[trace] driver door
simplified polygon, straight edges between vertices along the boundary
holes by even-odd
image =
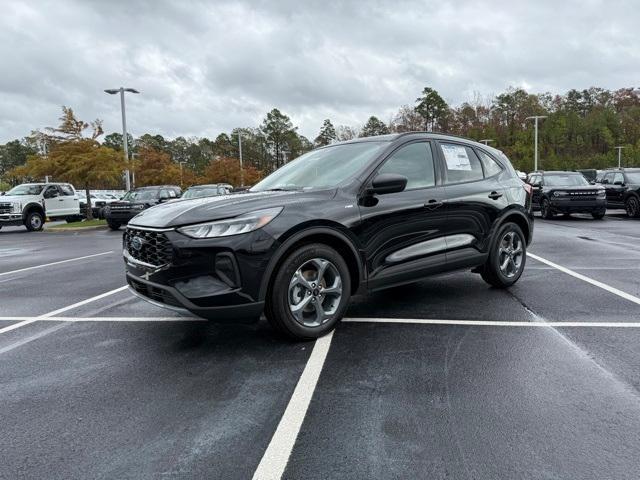
[[[361,223],[356,232],[365,251],[370,290],[408,282],[422,277],[436,269],[444,269],[446,264],[446,213],[444,188],[439,185],[431,142],[420,141],[403,145],[390,154],[373,176],[384,173],[404,175],[409,180],[404,191],[394,193],[370,195],[362,192],[359,202]]]
[[[61,194],[57,186],[53,185],[48,185],[43,193],[44,202],[45,206],[45,210],[47,217],[55,217],[64,215],[64,199]]]

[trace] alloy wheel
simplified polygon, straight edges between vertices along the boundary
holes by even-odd
[[[42,222],[41,218],[37,215],[32,215],[30,219],[30,224],[32,228],[36,230],[40,228],[42,224]]]
[[[313,258],[302,264],[295,272],[289,284],[288,296],[289,308],[296,321],[305,327],[315,327],[324,324],[336,313],[340,304],[343,290],[341,277],[337,268],[332,262],[322,258]]]
[[[625,208],[626,212],[629,217],[634,217],[638,216],[640,207],[640,205],[638,201],[635,197],[631,197],[626,201],[625,206]]]
[[[503,275],[508,278],[512,278],[518,274],[522,265],[524,252],[522,240],[518,234],[515,231],[511,230],[504,234],[499,244],[498,257],[500,270]]]

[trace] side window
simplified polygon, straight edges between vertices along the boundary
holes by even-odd
[[[59,195],[59,192],[56,186],[48,186],[44,192],[43,197],[46,198],[53,198]]]
[[[612,184],[613,182],[613,178],[614,174],[610,172],[610,173],[605,174],[604,179],[603,177],[602,183],[607,184]]]
[[[162,189],[159,191],[158,198],[170,198],[170,194],[168,189]]]
[[[613,183],[619,182],[624,183],[624,178],[622,173],[615,173],[614,177],[613,178]]]
[[[477,150],[478,154],[481,160],[482,164],[484,168],[484,172],[485,178],[491,177],[498,174],[502,171],[502,167],[491,157],[487,154],[480,150]]]
[[[73,189],[68,185],[59,185],[59,188],[62,193],[62,195],[67,196],[73,196],[74,194]]]
[[[456,144],[440,143],[445,161],[446,173],[445,183],[449,184],[458,183],[481,180],[483,179],[483,171],[481,163],[475,152],[471,148]]]
[[[395,152],[385,162],[377,173],[390,173],[402,175],[408,178],[406,189],[411,189],[431,187],[435,186],[434,162],[430,144],[425,142],[414,143],[401,148]]]

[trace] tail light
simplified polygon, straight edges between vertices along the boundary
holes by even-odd
[[[533,189],[531,185],[527,183],[525,183],[524,182],[523,187],[528,194],[528,195],[532,195]]]

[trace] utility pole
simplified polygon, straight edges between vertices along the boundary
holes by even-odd
[[[539,115],[535,116],[527,117],[526,120],[533,119],[535,127],[534,140],[534,171],[538,171],[538,123],[539,119],[544,119],[548,117]]]
[[[238,131],[239,154],[240,170],[240,181],[241,187],[244,186],[243,162],[242,145],[242,136],[240,131]]]
[[[617,149],[618,153],[618,168],[620,168],[622,167],[621,162],[621,150],[627,147],[621,146],[616,146],[615,149]]]
[[[132,88],[127,88],[121,87],[117,89],[106,89],[105,92],[112,95],[120,93],[121,109],[123,133],[123,147],[125,163],[126,167],[125,174],[126,189],[128,192],[131,188],[131,183],[129,167],[128,144],[128,138],[126,124],[125,97],[125,92],[139,94],[140,92]]]

